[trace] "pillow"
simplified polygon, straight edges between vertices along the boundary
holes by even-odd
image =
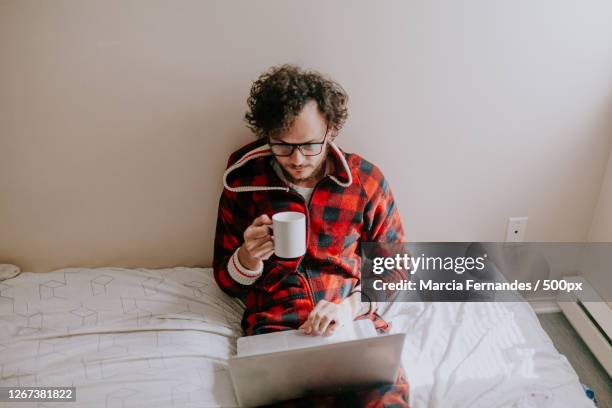
[[[0,281],[1,281],[12,278],[16,276],[21,272],[19,268],[15,265],[9,264],[0,264]]]

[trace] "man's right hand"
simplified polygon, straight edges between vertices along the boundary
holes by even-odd
[[[251,270],[257,270],[263,261],[268,259],[274,253],[274,244],[273,237],[270,233],[270,225],[272,225],[272,221],[268,215],[264,214],[255,219],[251,225],[243,233],[244,241],[238,252],[238,259],[243,266]]]

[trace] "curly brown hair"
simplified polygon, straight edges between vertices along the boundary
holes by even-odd
[[[343,126],[348,115],[347,105],[348,96],[344,89],[336,82],[316,71],[306,70],[294,65],[285,64],[271,68],[260,76],[253,84],[247,102],[249,109],[245,115],[247,125],[259,139],[277,135],[290,128],[294,120],[308,101],[313,100],[317,103],[320,111],[324,116],[329,128],[335,135]]]

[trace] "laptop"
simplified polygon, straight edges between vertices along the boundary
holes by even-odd
[[[400,367],[402,350],[406,333],[397,333],[315,345],[311,347],[301,347],[277,351],[268,351],[260,353],[232,356],[229,360],[230,373],[239,405],[245,407],[264,405],[306,396],[336,394],[395,382]],[[259,336],[270,336],[271,333]]]

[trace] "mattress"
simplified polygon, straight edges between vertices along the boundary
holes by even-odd
[[[141,269],[99,268],[69,268],[47,273],[23,273],[17,277],[0,283],[0,386],[76,386],[76,402],[54,403],[14,403],[19,407],[189,407],[237,406],[226,360],[236,352],[236,340],[240,335],[241,303],[219,291],[210,269],[197,268]],[[567,360],[557,352],[528,305],[519,303],[398,303],[389,306],[384,315],[394,330],[407,333],[402,363],[410,383],[412,407],[592,407]]]

